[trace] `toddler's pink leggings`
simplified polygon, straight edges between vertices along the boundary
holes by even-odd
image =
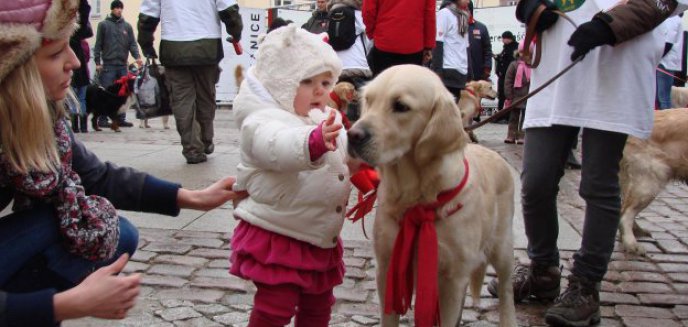
[[[289,323],[292,317],[296,316],[295,327],[324,327],[328,326],[332,307],[335,301],[334,295],[332,290],[319,294],[309,294],[303,293],[302,289],[298,286],[290,284],[276,285],[269,285],[256,283],[257,289],[254,299],[254,307],[251,313],[248,327],[262,327],[285,326]]]

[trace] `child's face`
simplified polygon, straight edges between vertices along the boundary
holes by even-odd
[[[298,86],[293,106],[297,115],[306,117],[309,111],[316,108],[324,110],[328,100],[330,90],[334,82],[333,77],[331,72],[325,72],[315,76],[302,80]]]
[[[67,91],[71,85],[72,70],[81,67],[78,59],[72,50],[69,45],[68,39],[62,39],[49,42],[41,46],[34,54],[34,58],[40,74],[46,94],[47,98],[54,101],[57,101],[65,98]]]

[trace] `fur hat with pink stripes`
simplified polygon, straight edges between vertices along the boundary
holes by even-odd
[[[0,4],[0,49],[4,49],[0,53],[0,84],[13,69],[27,61],[40,46],[44,42],[65,38],[69,38],[74,31],[76,26],[77,11],[79,6],[79,0],[2,0]]]

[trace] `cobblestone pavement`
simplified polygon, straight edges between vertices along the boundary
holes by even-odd
[[[252,297],[255,287],[251,284],[228,274],[229,241],[230,233],[144,228],[140,230],[140,248],[126,268],[125,273],[142,273],[142,292],[138,303],[126,319],[119,321],[107,321],[89,318],[65,323],[68,327],[91,326],[245,326],[251,309]],[[629,256],[623,253],[618,243],[602,287],[602,326],[629,326],[636,327],[688,326],[688,215],[688,187],[676,183],[669,186],[638,219],[640,225],[652,233],[652,237],[639,239],[648,252],[648,257]],[[346,278],[343,284],[335,289],[337,300],[331,322],[332,326],[378,326],[378,302],[374,277],[375,264],[370,241],[345,241]],[[579,171],[568,171],[562,180],[559,205],[560,214],[580,235],[584,203],[576,192],[580,176]],[[491,124],[477,131],[482,144],[499,152],[518,171],[521,166],[521,146],[504,144],[505,126]],[[494,326],[498,319],[497,302],[483,289],[481,305],[477,306],[467,299],[462,326]],[[540,303],[517,304],[519,326],[544,326],[542,317],[547,305]],[[523,248],[517,248],[514,256],[524,261],[526,256]],[[574,252],[562,251],[562,260],[569,260]],[[565,274],[569,273],[570,263],[564,262]],[[413,323],[404,317],[403,324],[409,327]],[[101,135],[89,136],[92,141],[105,136]],[[169,139],[176,140],[174,133]]]

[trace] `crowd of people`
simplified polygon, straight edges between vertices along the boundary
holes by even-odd
[[[434,0],[317,0],[318,9],[302,29],[283,20],[265,35],[234,101],[235,122],[240,130],[241,157],[237,177],[225,177],[205,188],[193,191],[134,169],[102,162],[72,134],[84,131],[83,89],[88,82],[86,39],[94,35],[88,19],[90,8],[86,0],[38,0],[30,2],[0,2],[0,42],[5,49],[0,55],[0,210],[12,203],[12,213],[0,218],[0,326],[53,326],[64,320],[88,316],[121,320],[134,305],[140,289],[140,276],[119,274],[139,243],[136,227],[118,214],[117,209],[177,215],[181,208],[209,210],[236,199],[234,218],[241,220],[233,234],[230,273],[253,282],[257,288],[248,326],[285,326],[295,317],[295,326],[328,326],[334,299],[333,288],[343,282],[344,267],[341,231],[351,187],[349,178],[359,165],[347,159],[341,113],[326,106],[331,89],[341,79],[360,87],[390,66],[404,64],[427,65],[440,75],[450,93],[458,94],[469,80],[490,79],[493,58],[488,30],[474,18],[470,0],[446,0],[436,13]],[[524,144],[521,193],[530,264],[516,266],[513,278],[515,299],[535,298],[555,301],[544,315],[548,324],[571,326],[594,324],[600,320],[599,288],[613,249],[620,209],[619,164],[627,136],[650,137],[655,85],[660,108],[666,107],[666,74],[678,69],[672,52],[681,48],[676,14],[688,8],[687,0],[631,0],[618,4],[602,0],[562,9],[574,13],[576,27],[551,12],[558,7],[547,0],[520,0],[515,17],[528,24],[539,6],[546,6],[537,28],[545,45],[539,68],[531,70],[522,55],[527,44],[518,44],[512,32],[502,33],[503,51],[494,57],[500,92],[500,107],[507,106],[581,56],[586,58],[549,87],[512,112],[506,142]],[[222,24],[235,43],[240,41],[243,27],[239,7],[234,0],[196,1],[144,0],[137,23],[138,41],[144,57],[158,57],[152,34],[161,25],[159,58],[164,67],[183,154],[188,164],[203,163],[214,150],[215,85],[219,77],[218,62],[223,58],[221,32]],[[557,218],[557,195],[566,160],[580,133],[583,152],[580,194],[586,203],[581,247],[574,255],[568,286],[562,293]],[[122,1],[111,2],[111,14],[98,25],[93,55],[101,85],[109,83],[126,72],[129,54],[142,66],[133,28],[121,18]],[[338,8],[347,8],[355,39],[347,46],[334,49],[329,12],[340,12],[345,23],[348,13]],[[498,281],[493,279],[487,290],[494,295]],[[639,72],[657,78],[631,78]],[[645,50],[665,44],[652,55]],[[579,81],[596,80],[595,88]]]

